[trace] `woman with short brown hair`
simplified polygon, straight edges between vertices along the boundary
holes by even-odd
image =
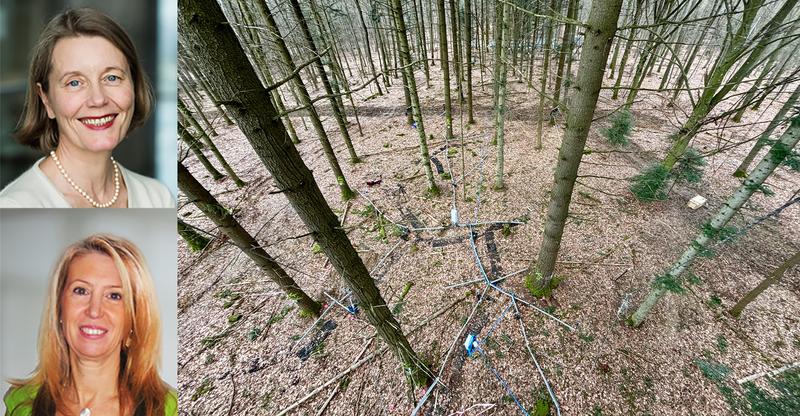
[[[0,207],[173,207],[175,202],[165,186],[156,180],[131,172],[114,161],[111,153],[130,131],[143,124],[149,116],[153,103],[152,89],[139,62],[135,48],[125,31],[107,15],[91,8],[69,10],[54,17],[45,28],[34,50],[30,68],[25,107],[16,134],[19,142],[48,154],[0,192]]]

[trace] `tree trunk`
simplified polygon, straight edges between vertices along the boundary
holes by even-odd
[[[294,14],[312,56],[321,57],[314,62],[327,95],[329,95],[332,109],[347,148],[350,154],[351,159],[354,163],[359,160],[354,148],[347,129],[347,125],[338,103],[337,99],[323,65],[321,56],[316,46],[316,44],[304,16],[298,0],[289,0]]]
[[[459,103],[464,103],[463,82],[463,76],[461,63],[460,42],[460,38],[458,30],[458,6],[455,0],[449,0],[450,8],[452,42],[453,48],[454,68],[455,72],[454,72],[457,89],[459,96]]]
[[[501,24],[496,30],[500,32],[501,41],[497,46],[499,50],[499,63],[495,67],[497,71],[494,75],[495,83],[497,83],[495,90],[497,94],[495,112],[495,139],[497,152],[495,180],[493,188],[497,190],[501,190],[505,188],[503,179],[504,161],[504,125],[506,109],[507,73],[506,55],[510,38],[509,34],[508,19],[504,18],[505,12],[504,2],[496,1],[496,12],[500,16]]]
[[[204,65],[221,97],[227,97],[238,125],[272,176],[277,186],[281,190],[359,302],[369,322],[376,327],[378,334],[390,347],[402,362],[405,375],[412,379],[412,386],[421,385],[425,377],[418,367],[418,359],[374,283],[368,271],[341,227],[338,219],[327,204],[310,171],[303,162],[296,148],[291,143],[283,126],[277,119],[267,91],[261,87],[255,74],[216,2],[212,0],[179,0],[179,28],[193,54],[205,57]]]
[[[300,309],[313,316],[319,316],[321,308],[320,304],[308,296],[273,258],[262,248],[255,238],[246,231],[233,216],[229,210],[224,207],[197,181],[183,164],[179,162],[178,167],[178,182],[181,190],[208,218],[214,222],[225,235],[229,237],[230,241],[245,253],[248,257],[252,259],[261,270],[284,291],[288,298],[296,301]]]
[[[566,58],[569,48],[567,47],[571,42],[570,35],[571,37],[571,24],[565,24],[564,31],[560,48],[556,77],[555,82],[554,98],[556,101],[556,107],[560,107],[561,100],[560,95],[564,76],[564,72]],[[567,16],[574,14],[574,9],[576,5],[574,0],[568,0]]]
[[[382,96],[383,94],[375,67],[370,45],[369,36],[369,32],[367,26],[363,17],[363,13],[360,4],[360,0],[355,0],[356,5],[358,14],[364,33],[365,38],[367,59],[369,62],[370,67],[373,77],[375,77],[375,84],[378,91],[378,95]]]
[[[412,0],[412,11],[414,16],[417,35],[417,41],[419,50],[417,55],[421,57],[426,81],[426,87],[430,89],[430,73],[428,61],[426,58],[427,54],[424,36],[424,24],[421,23],[421,17],[417,5],[416,0]]]
[[[611,42],[616,31],[622,0],[594,0],[591,8],[586,30],[586,35],[577,76],[567,109],[567,128],[560,149],[554,177],[555,182],[548,208],[542,243],[536,263],[531,264],[530,272],[535,281],[537,292],[546,293],[551,286],[551,281],[569,208],[571,197],[589,130],[602,84],[604,70],[610,50]]]
[[[355,194],[351,189],[342,171],[337,158],[316,109],[312,103],[308,92],[300,76],[298,75],[292,78],[300,99],[300,104],[306,107],[313,126],[322,146],[323,151],[336,178],[337,183],[340,188],[341,196],[343,200],[348,200],[354,198]],[[295,72],[296,66],[292,57],[278,27],[273,15],[266,2],[255,2],[263,21],[266,25],[268,30],[272,33],[274,42],[279,54],[290,73]]]
[[[440,52],[440,60],[443,79],[444,89],[445,122],[446,124],[446,142],[448,143],[453,139],[452,116],[452,105],[450,85],[450,80],[448,54],[446,23],[446,18],[444,0],[438,0],[437,4]]]
[[[466,11],[465,20],[465,45],[466,69],[467,106],[468,112],[468,124],[475,124],[473,106],[472,79],[472,19],[471,0],[465,0],[465,4],[464,7]]]
[[[797,252],[777,268],[772,273],[738,301],[735,306],[730,309],[729,313],[733,316],[737,318],[740,316],[742,311],[765,290],[782,278],[786,271],[800,263],[800,252]]]
[[[241,188],[245,185],[244,181],[240,179],[233,169],[226,160],[213,142],[207,135],[202,134],[202,139],[204,140],[204,144],[208,147],[223,167],[229,177],[233,180],[237,187]],[[183,117],[193,123],[194,129],[199,129],[200,127],[192,117],[182,100],[178,96],[178,108]]]
[[[412,111],[419,136],[422,162],[428,183],[428,192],[434,195],[439,195],[439,190],[435,182],[431,166],[430,159],[424,127],[420,103],[418,97],[415,78],[413,72],[406,33],[406,28],[403,15],[401,0],[392,0],[391,5],[395,23],[395,28],[399,45],[399,53],[405,81],[411,104]]]
[[[535,147],[536,150],[542,150],[542,145],[543,125],[545,119],[550,112],[545,106],[545,102],[547,89],[548,74],[550,61],[550,57],[552,45],[553,29],[554,24],[550,19],[546,19],[546,35],[544,47],[544,54],[542,66],[542,70],[539,97],[539,117],[537,125],[537,133]],[[552,0],[550,6],[550,10],[554,12],[557,0]]]
[[[635,36],[635,28],[631,28],[627,34],[628,38],[626,41],[621,60],[618,65],[618,74],[613,88],[612,99],[617,99],[619,90],[626,67],[627,62]],[[642,11],[643,0],[636,0],[636,2],[633,6],[635,9],[632,21],[632,25],[637,25]]]
[[[723,205],[709,223],[709,227],[696,237],[689,247],[674,264],[670,267],[665,276],[662,276],[658,279],[670,279],[679,282],[684,271],[688,269],[699,254],[706,249],[710,242],[738,211],[750,197],[763,183],[797,143],[800,138],[800,115],[795,115],[790,126],[777,142],[773,145],[770,151],[743,183]],[[649,294],[636,311],[629,319],[629,324],[633,326],[640,326],[649,312],[668,290],[655,279],[651,287]]]
[[[785,121],[784,118],[789,111],[791,110],[800,97],[800,85],[798,85],[793,93],[784,104],[764,131],[757,140],[746,157],[737,168],[733,175],[736,177],[746,177],[748,168],[759,152],[768,141],[771,134],[777,127]]]
[[[178,133],[181,140],[183,140],[205,168],[211,175],[213,180],[217,181],[225,177],[225,175],[218,171],[202,152],[200,148],[200,142],[190,134],[183,124],[179,120],[178,127]]]
[[[179,235],[183,238],[192,252],[200,251],[206,248],[210,243],[210,239],[197,232],[194,228],[183,221],[182,219],[178,218],[177,230]]]

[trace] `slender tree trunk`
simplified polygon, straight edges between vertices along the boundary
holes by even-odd
[[[452,105],[450,85],[450,80],[448,54],[446,23],[446,18],[444,0],[438,0],[437,4],[440,52],[440,60],[442,73],[443,77],[444,91],[445,119],[446,127],[446,142],[449,143],[453,139],[452,116]]]
[[[252,259],[256,264],[291,299],[296,301],[300,309],[313,316],[319,316],[321,308],[320,304],[308,296],[273,258],[262,248],[255,238],[244,229],[227,209],[222,206],[191,174],[185,166],[179,162],[178,167],[178,182],[181,190],[225,235],[229,237],[230,241]]]
[[[659,280],[670,279],[679,282],[683,273],[688,269],[699,254],[707,248],[713,236],[719,233],[750,197],[772,173],[777,166],[783,161],[789,151],[794,148],[800,138],[800,115],[795,115],[790,126],[768,153],[744,182],[722,206],[709,223],[709,230],[700,233],[676,262],[670,267],[665,276],[662,276],[654,281],[648,295],[635,312],[629,319],[629,324],[633,326],[640,326],[649,312],[665,294],[667,290],[663,284],[658,284]]]
[[[240,179],[233,169],[226,160],[211,139],[207,135],[203,134],[201,135],[205,145],[209,148],[221,165],[231,179],[233,180],[237,187],[241,188],[245,185],[244,181]],[[190,121],[195,129],[199,129],[200,127],[192,117],[182,100],[179,97],[177,102],[179,111],[185,119]]]
[[[297,144],[301,143],[288,113],[286,114],[283,118],[284,125],[285,125],[293,143]],[[272,90],[272,95],[276,108],[279,113],[283,113],[286,111],[286,107],[277,88]],[[263,70],[263,74],[268,85],[272,85],[274,81],[272,74],[268,66],[264,64]]]
[[[178,133],[181,140],[183,140],[205,168],[211,175],[213,180],[217,181],[225,177],[225,175],[218,171],[202,152],[200,148],[200,143],[188,131],[183,124],[179,120],[178,127]]]
[[[348,200],[353,198],[355,194],[351,189],[342,171],[337,158],[316,109],[312,103],[308,92],[300,76],[299,75],[292,78],[300,99],[300,104],[306,107],[312,124],[323,148],[323,151],[336,178],[337,183],[340,188],[341,196],[343,200]],[[266,25],[268,30],[272,33],[274,42],[278,52],[290,73],[295,72],[296,66],[288,48],[283,38],[272,13],[266,2],[259,1],[255,3],[262,20]]]
[[[202,105],[195,98],[190,91],[189,86],[185,83],[181,81],[179,75],[179,86],[185,91],[188,98],[190,102],[197,112],[200,118],[207,127],[210,134],[210,136],[217,136],[218,134],[214,128],[211,122],[206,118]]]
[[[499,63],[494,67],[499,71],[494,74],[494,78],[497,85],[495,89],[497,93],[495,112],[495,138],[497,153],[495,179],[493,187],[497,190],[505,189],[503,176],[504,164],[504,125],[506,109],[507,71],[506,56],[510,37],[509,30],[508,19],[501,17],[501,26],[497,28],[501,35],[501,41],[497,46],[500,52],[499,57]],[[504,3],[499,1],[495,2],[497,13],[501,16],[505,16],[505,11]]]
[[[391,5],[392,7],[399,46],[399,53],[404,75],[405,75],[406,87],[410,97],[412,111],[419,136],[422,161],[429,187],[428,192],[434,195],[439,195],[439,189],[435,182],[431,166],[421,108],[417,92],[416,83],[411,62],[408,44],[401,0],[392,0]]]
[[[587,24],[586,36],[574,89],[569,101],[567,116],[567,128],[560,149],[554,177],[555,182],[548,208],[542,244],[538,252],[538,259],[529,268],[538,292],[545,293],[550,289],[555,265],[576,179],[587,137],[602,84],[604,70],[610,50],[611,41],[616,31],[622,0],[593,0]]]
[[[375,67],[370,45],[369,36],[369,32],[363,16],[363,14],[360,3],[360,0],[355,0],[356,5],[359,18],[361,23],[365,38],[367,59],[369,62],[370,67],[373,77],[375,77],[375,84],[378,91],[378,95],[382,96],[383,94],[377,74]]]
[[[428,60],[426,58],[427,54],[424,36],[424,24],[421,23],[421,17],[417,5],[416,0],[411,0],[414,18],[417,30],[418,56],[420,56],[422,61],[426,82],[426,87],[430,89],[430,73]]]
[[[797,252],[783,263],[758,285],[740,299],[735,306],[730,309],[729,313],[733,316],[737,318],[740,316],[742,311],[765,290],[782,278],[786,271],[800,263],[800,252]]]
[[[454,72],[457,89],[459,96],[459,103],[464,103],[463,79],[463,75],[461,63],[460,43],[459,39],[460,39],[458,28],[458,6],[455,0],[449,0],[450,8],[452,42],[453,48],[454,68],[455,72]]]
[[[474,118],[472,84],[472,19],[471,0],[465,0],[465,4],[464,7],[466,11],[465,20],[465,40],[466,70],[467,103],[468,113],[468,124],[474,124],[475,122]]]
[[[537,133],[535,147],[536,150],[542,150],[542,145],[543,125],[545,119],[550,112],[549,109],[545,109],[545,100],[547,92],[547,84],[549,72],[550,57],[552,45],[553,29],[554,24],[550,19],[546,19],[546,38],[544,48],[544,54],[542,68],[542,72],[539,96],[539,117],[537,125]],[[550,6],[551,11],[555,10],[557,0],[552,0]]]
[[[570,36],[571,34],[571,24],[565,24],[560,50],[555,82],[554,98],[556,101],[556,107],[560,107],[561,99],[560,97],[561,93],[562,83],[564,76],[564,72],[566,58],[569,48],[567,47],[571,42]],[[573,0],[568,0],[567,16],[574,14],[574,9],[576,5]]]
[[[178,218],[177,230],[179,235],[184,239],[191,251],[196,252],[205,249],[210,243],[210,239],[197,232],[194,228],[183,221],[182,219]]]
[[[205,56],[205,67],[222,97],[230,97],[230,106],[241,130],[271,174],[275,182],[351,290],[368,320],[401,361],[405,375],[412,380],[411,387],[422,385],[426,377],[417,364],[419,360],[395,320],[364,265],[319,189],[310,170],[305,165],[282,125],[278,121],[267,91],[260,87],[256,76],[215,0],[179,0],[179,29],[193,54]]]
[[[635,28],[631,28],[627,33],[628,38],[625,43],[623,54],[618,66],[618,74],[614,86],[612,95],[612,99],[617,99],[619,90],[626,67],[627,61],[632,48],[632,45],[635,38]],[[634,8],[634,15],[632,21],[633,26],[637,25],[640,17],[644,0],[637,0],[633,6]]]
[[[776,128],[785,121],[785,117],[793,107],[800,97],[800,85],[798,85],[792,95],[787,100],[764,131],[757,140],[746,157],[737,168],[733,175],[736,177],[746,177],[747,171],[750,165],[763,147],[769,141],[769,137]]]
[[[314,62],[327,95],[331,96],[330,100],[332,109],[347,148],[350,154],[351,160],[354,163],[359,160],[349,135],[346,122],[340,108],[333,89],[324,68],[322,61],[323,57]],[[316,46],[315,42],[298,1],[299,0],[289,0],[294,14],[307,45],[310,49],[312,56],[321,56]]]

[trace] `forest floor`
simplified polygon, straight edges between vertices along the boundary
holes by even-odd
[[[689,105],[683,101],[671,109],[662,94],[642,91],[633,109],[635,126],[629,147],[614,148],[599,133],[622,100],[612,101],[610,89],[602,92],[580,170],[556,270],[564,279],[549,302],[533,299],[523,284],[523,273],[539,247],[564,122],[545,127],[542,151],[534,151],[538,95],[510,74],[505,153],[506,191],[492,191],[495,163],[491,83],[480,87],[480,72],[475,70],[475,126],[454,115],[455,142],[445,147],[441,73],[435,65],[429,89],[420,71],[416,72],[431,152],[446,172],[436,177],[443,195],[429,198],[419,156],[417,130],[406,124],[401,80],[393,78],[390,93],[365,100],[370,89],[362,90],[357,101],[363,136],[353,122],[349,130],[363,163],[347,164],[347,153],[327,105],[320,109],[350,185],[363,195],[345,204],[312,129],[292,118],[303,143],[297,146],[319,185],[409,337],[410,343],[440,381],[420,414],[521,415],[514,398],[532,415],[547,402],[548,395],[520,328],[523,324],[530,348],[554,392],[563,415],[728,415],[747,407],[746,390],[736,380],[800,361],[800,272],[796,268],[752,303],[737,321],[722,313],[800,247],[800,208],[796,205],[756,226],[730,244],[717,245],[714,257],[699,259],[692,270],[697,277],[683,295],[667,294],[639,329],[630,329],[619,318],[642,300],[652,278],[674,261],[739,183],[731,174],[749,149],[750,143],[708,157],[702,183],[673,187],[668,200],[642,204],[628,191],[630,177],[662,158]],[[304,227],[276,186],[240,131],[218,119],[216,144],[248,186],[238,190],[229,178],[214,183],[194,157],[186,160],[191,170],[288,271],[305,291],[331,306],[318,324],[299,316],[292,303],[236,248],[220,237],[202,253],[192,253],[179,241],[179,385],[181,414],[277,414],[331,379],[335,380],[289,414],[386,415],[410,414],[423,391],[408,392],[398,360],[385,350],[361,312],[353,315],[328,297],[342,298],[348,292],[324,255],[316,252]],[[499,286],[561,319],[574,331],[529,306],[519,304],[519,316],[507,295],[484,285],[465,226],[403,234],[392,222],[410,227],[448,227],[453,200],[462,222],[526,220],[524,226],[475,226],[475,244],[481,263],[491,279],[509,275]],[[800,186],[800,176],[780,167],[767,182],[775,196],[755,194],[731,223],[739,228],[785,203]],[[740,125],[719,126],[699,135],[692,144],[703,153],[758,134],[769,120],[780,106],[776,103],[763,112],[748,112]],[[183,198],[178,213],[189,223],[210,231],[214,226]],[[466,357],[463,344],[468,331],[483,341],[484,357]],[[697,193],[709,199],[705,207],[693,211],[685,204]],[[748,391],[775,392],[764,376]],[[446,176],[451,172],[458,182],[455,198]],[[658,87],[658,75],[648,78],[645,87]],[[397,303],[407,283],[413,284],[402,303]],[[335,377],[361,360],[362,364],[342,377]],[[355,121],[348,103],[349,120]]]

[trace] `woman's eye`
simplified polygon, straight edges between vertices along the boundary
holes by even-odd
[[[122,298],[122,294],[120,293],[114,292],[110,294],[109,293],[109,298],[113,300],[121,300]]]
[[[77,80],[72,80],[67,83],[67,86],[75,88],[79,86],[80,86],[80,82]]]
[[[118,82],[120,79],[120,77],[116,75],[108,75],[107,78],[108,81],[111,82]]]
[[[79,295],[86,295],[88,292],[85,288],[81,287],[76,287],[73,289],[73,293]]]

